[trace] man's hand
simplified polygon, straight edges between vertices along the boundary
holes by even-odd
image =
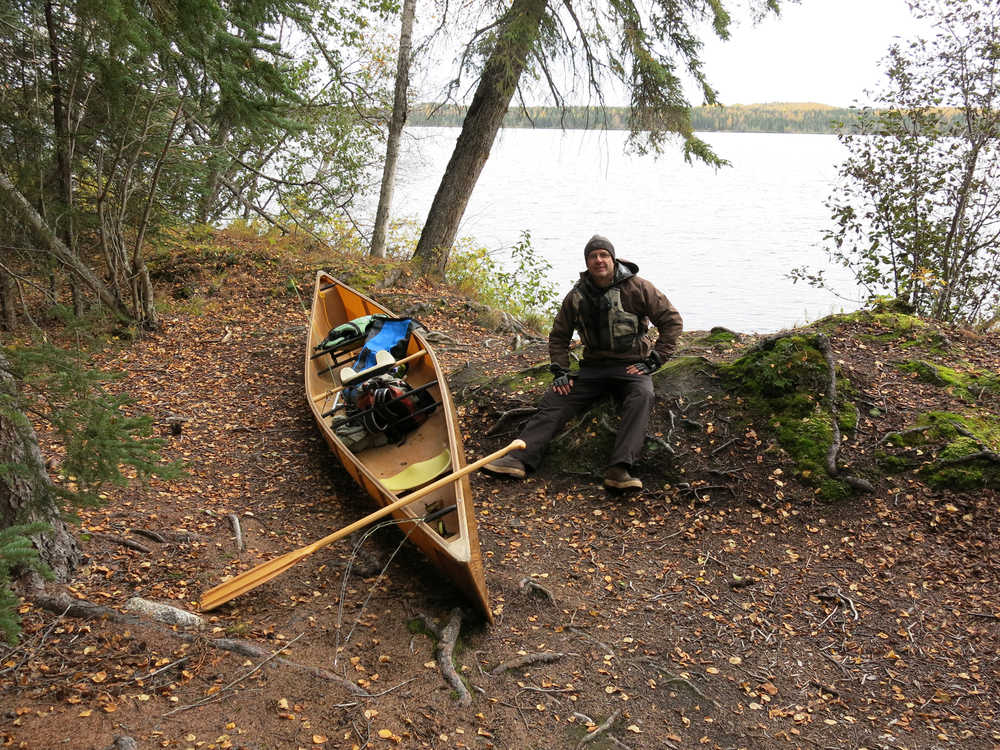
[[[556,364],[551,364],[550,369],[554,376],[552,387],[554,391],[561,395],[567,395],[573,387],[574,377],[570,375],[570,371]]]
[[[633,363],[626,368],[626,373],[634,375],[650,375],[662,366],[665,360],[658,352],[652,351],[645,359],[637,363]]]

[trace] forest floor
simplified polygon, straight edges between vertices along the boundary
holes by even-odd
[[[763,429],[730,432],[708,403],[688,406],[690,428],[672,437],[671,482],[648,466],[638,467],[647,488],[632,495],[609,494],[593,477],[547,465],[524,482],[472,477],[493,624],[466,607],[453,661],[472,693],[468,706],[445,681],[423,619],[442,627],[465,602],[392,527],[321,549],[276,579],[205,615],[208,626],[198,632],[129,616],[82,618],[24,602],[22,642],[0,650],[0,747],[99,750],[127,735],[141,748],[634,748],[1000,748],[1000,499],[996,490],[934,491],[912,473],[880,480],[873,491],[826,503],[796,478],[782,453],[768,449]],[[136,595],[195,612],[200,594],[227,576],[314,541],[372,511],[371,503],[327,449],[306,406],[301,383],[307,298],[317,260],[275,261],[255,245],[210,274],[178,261],[159,288],[174,298],[160,330],[131,341],[110,339],[93,364],[125,373],[115,384],[156,420],[168,458],[186,462],[185,478],[108,491],[108,505],[82,512],[79,530],[86,561],[65,591],[117,614]],[[842,373],[874,404],[849,441],[848,456],[860,461],[890,431],[904,429],[916,413],[961,408],[954,395],[891,367],[903,353],[854,320],[829,334]],[[510,335],[479,326],[465,299],[448,290],[418,286],[373,295],[401,313],[407,300],[433,300],[417,316],[440,336],[436,351],[446,371],[505,375],[546,360],[543,342],[513,352]],[[501,413],[522,404],[512,393],[503,401],[462,400],[460,412],[469,460],[502,446],[513,434],[489,435]],[[955,359],[1000,372],[1000,337],[943,329]],[[719,346],[687,332],[680,353],[732,360],[754,337]],[[238,550],[229,515],[239,518],[245,549]]]

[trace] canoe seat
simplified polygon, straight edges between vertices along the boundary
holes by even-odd
[[[395,364],[395,359],[388,351],[380,350],[375,353],[375,364],[367,368],[360,371],[356,371],[350,366],[342,368],[340,372],[340,376],[341,384],[346,387],[354,383],[361,382],[374,376],[386,372],[391,366]]]
[[[446,447],[441,453],[429,459],[410,465],[395,475],[379,479],[380,483],[394,494],[425,484],[449,469],[451,464],[450,450]]]

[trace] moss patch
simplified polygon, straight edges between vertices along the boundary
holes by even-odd
[[[707,335],[694,340],[693,344],[705,346],[711,346],[717,348],[726,348],[730,346],[741,338],[740,334],[723,327],[713,327]]]
[[[825,399],[829,373],[826,361],[813,336],[793,335],[780,338],[747,354],[731,364],[720,366],[719,374],[727,390],[743,400],[747,407],[747,416],[756,424],[766,424],[782,449],[795,463],[797,476],[808,485],[817,488],[820,496],[831,500],[845,496],[851,492],[843,483],[829,476],[826,470],[826,456],[832,441],[833,418]],[[854,408],[840,409],[840,425],[849,430],[855,426]]]
[[[899,370],[910,374],[917,380],[944,388],[953,395],[967,402],[975,402],[985,393],[1000,394],[1000,375],[983,371],[973,367],[960,370],[923,360],[913,360],[896,365]]]
[[[944,354],[949,345],[946,336],[926,321],[907,313],[885,308],[876,307],[875,309],[858,311],[851,313],[828,316],[815,323],[812,327],[828,332],[844,325],[852,325],[863,326],[867,331],[859,330],[854,334],[861,340],[895,344],[900,349],[918,348],[925,349],[936,354]]]
[[[984,457],[969,461],[968,456],[982,452],[1000,453],[1000,418],[990,415],[975,415],[937,411],[921,414],[913,428],[927,428],[907,430],[885,442],[888,448],[877,456],[879,463],[886,471],[897,472],[913,469],[930,485],[938,489],[952,489],[963,490],[987,487],[1000,489],[1000,462]]]

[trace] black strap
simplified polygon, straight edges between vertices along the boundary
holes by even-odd
[[[429,523],[449,514],[457,509],[457,505],[451,505],[434,511],[420,519],[425,523]]]
[[[372,413],[375,409],[383,407],[417,393],[424,391],[437,384],[438,380],[433,380],[420,386],[412,388],[401,395],[380,404],[359,412],[338,423],[338,425],[345,424]],[[404,418],[430,410],[441,404],[432,400],[431,404],[416,410]],[[336,407],[320,415],[326,417],[334,413],[340,407]]]

